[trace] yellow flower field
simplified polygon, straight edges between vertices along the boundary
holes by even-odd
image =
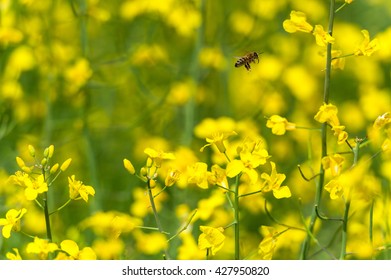
[[[355,1],[351,0],[250,0],[246,1],[170,0],[57,0],[0,0],[0,259],[75,260],[95,259],[106,260],[169,260],[264,259],[268,260],[391,259],[391,2],[386,0]]]

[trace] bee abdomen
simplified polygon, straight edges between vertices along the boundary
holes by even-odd
[[[245,59],[242,58],[240,59],[235,63],[235,67],[239,67],[243,65],[245,63]]]

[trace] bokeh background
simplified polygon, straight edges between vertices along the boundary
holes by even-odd
[[[143,183],[124,169],[123,158],[130,159],[137,170],[145,164],[146,156],[143,151],[147,147],[173,152],[177,157],[176,164],[184,168],[197,161],[223,162],[214,149],[199,150],[205,143],[205,138],[213,129],[234,130],[240,134],[232,142],[251,136],[262,138],[279,172],[287,175],[286,183],[292,190],[292,199],[268,199],[273,216],[282,222],[297,226],[301,224],[300,212],[306,219],[313,204],[316,181],[305,182],[296,168],[299,163],[309,178],[319,170],[320,136],[316,131],[298,129],[281,136],[274,136],[266,126],[266,117],[278,114],[303,127],[320,128],[313,118],[322,103],[325,61],[324,50],[315,44],[313,35],[301,33],[289,34],[281,26],[292,10],[305,12],[309,23],[328,26],[328,1],[314,0],[235,0],[231,1],[151,0],[56,0],[2,0],[0,4],[0,213],[2,217],[10,207],[19,203],[6,179],[17,170],[15,156],[29,160],[27,145],[31,144],[39,151],[53,143],[57,161],[62,162],[69,157],[73,159],[68,175],[74,174],[97,191],[88,204],[77,202],[52,217],[56,239],[71,238],[96,250],[100,258],[135,259],[160,258],[159,236],[150,231],[137,230],[121,235],[120,242],[105,239],[92,229],[81,226],[82,221],[100,211],[118,211],[141,221],[144,226],[154,226]],[[376,117],[391,110],[390,76],[391,42],[391,2],[386,0],[357,0],[337,13],[334,26],[335,47],[345,54],[352,53],[362,40],[361,30],[366,29],[381,42],[381,49],[370,57],[347,57],[343,70],[335,69],[332,73],[330,102],[338,106],[340,119],[351,138],[367,136]],[[197,208],[198,212],[187,231],[170,243],[170,253],[177,258],[203,258],[205,254],[196,250],[200,225],[225,226],[232,218],[229,205],[215,187],[204,190],[181,181],[159,196],[159,211],[166,231],[173,233],[185,223],[192,211]],[[264,196],[243,198],[242,224],[244,257],[256,258],[256,248],[262,238],[260,225],[274,225],[264,211]],[[373,163],[367,172],[381,197],[388,197],[391,175],[389,157],[379,155],[369,160]],[[291,231],[281,236],[275,258],[296,260],[304,234]],[[319,236],[332,250],[338,251],[338,237],[330,239],[341,224],[319,223]],[[237,57],[252,51],[262,52],[259,64],[252,64],[252,71],[234,67]],[[31,234],[45,235],[44,221],[40,213],[32,211],[24,226]],[[67,175],[58,179],[52,198],[53,207],[67,199]],[[13,247],[23,244],[29,238],[18,235],[0,241],[0,259]],[[331,202],[325,194],[325,211],[332,216],[342,214],[341,204]],[[233,247],[228,230],[226,244],[216,258],[232,258]],[[348,146],[339,146],[331,142],[329,152],[347,152]],[[367,146],[364,152],[373,155],[380,150],[379,143]],[[384,246],[390,233],[382,227],[381,234]],[[380,212],[383,225],[389,225],[391,219]],[[366,228],[368,215],[355,226]],[[330,258],[321,252],[312,258]],[[364,251],[359,257],[370,258]],[[344,1],[336,1],[338,8]],[[369,201],[362,209],[368,210]]]

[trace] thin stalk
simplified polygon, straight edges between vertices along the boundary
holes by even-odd
[[[176,237],[181,233],[187,229],[194,217],[197,212],[197,209],[195,209],[185,225],[174,235],[166,242],[169,242]]]
[[[50,220],[50,216],[48,204],[48,192],[44,192],[43,195],[43,207],[45,220],[47,239],[50,241],[48,242],[52,242],[52,236]],[[44,177],[44,180],[47,181],[46,176],[45,169],[46,168],[42,167],[41,171]]]
[[[373,220],[374,206],[374,202],[375,204],[374,200],[372,200],[370,208],[369,219],[369,237],[372,248],[373,246]]]
[[[320,205],[320,204],[324,182],[324,171],[321,163],[320,168],[318,180],[316,188],[315,200],[310,219],[307,236],[303,244],[300,258],[305,260],[310,246],[311,235],[313,235],[315,224],[317,217],[315,205]],[[332,49],[332,46],[329,42],[327,45],[325,74],[324,87],[323,102],[328,104],[330,93],[331,67],[332,57],[331,53]],[[327,155],[327,124],[323,123],[321,129],[321,140],[322,158]],[[335,12],[335,0],[330,0],[328,32],[332,37]]]
[[[160,219],[157,212],[156,206],[154,200],[154,195],[153,197],[151,186],[150,179],[147,180],[147,185],[149,198],[154,216],[155,218],[156,224],[159,230],[159,232],[164,234],[165,232],[163,229]],[[170,259],[167,249],[164,250],[165,258],[166,259]]]
[[[48,196],[46,191],[43,195],[44,196],[43,200],[44,204],[43,202],[44,211],[45,221],[46,228],[47,238],[49,241],[50,242],[52,242],[52,235],[50,221],[50,217],[48,205]]]
[[[348,196],[345,203],[345,209],[343,218],[342,233],[342,240],[341,245],[340,260],[346,259],[345,258],[346,254],[346,250],[348,231],[347,233],[348,228],[348,224],[349,212],[351,201],[351,196],[352,190],[350,189],[348,193]],[[356,145],[353,150],[354,156],[354,158],[352,168],[357,164],[359,156],[360,141],[356,139]],[[355,186],[350,186],[353,187]]]
[[[351,201],[350,198],[346,201],[345,206],[345,208],[343,220],[342,229],[342,238],[341,245],[340,260],[344,260],[346,255],[347,236],[347,232],[348,220],[349,210]]]
[[[239,219],[239,176],[237,176],[236,179],[234,194],[234,204],[233,202],[234,210],[234,218],[235,222],[234,227],[234,233],[235,251],[235,260],[239,260],[240,258],[240,243],[239,228],[240,224]]]
[[[55,213],[60,211],[65,207],[71,202],[71,199],[68,199],[64,204],[54,211],[48,214],[51,215]]]

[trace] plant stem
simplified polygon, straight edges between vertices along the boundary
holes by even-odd
[[[156,224],[159,230],[159,232],[164,234],[165,232],[163,229],[160,219],[157,212],[156,206],[154,201],[154,197],[152,193],[151,185],[150,181],[151,181],[148,177],[147,184],[148,192],[151,205],[153,213],[155,218]],[[164,250],[165,258],[166,259],[170,259],[170,257],[167,249]]]
[[[48,242],[52,242],[52,237],[50,221],[50,216],[48,206],[48,196],[46,191],[43,195],[44,197],[43,199],[44,203],[43,208],[44,206],[44,212],[46,228],[47,238],[50,241]]]
[[[350,204],[351,203],[350,198],[346,201],[345,206],[345,208],[343,220],[342,229],[342,238],[341,245],[340,260],[346,259],[345,258],[346,254],[347,236],[347,231],[348,219]]]
[[[55,213],[60,211],[65,207],[71,202],[71,199],[68,199],[65,203],[56,210],[48,214],[51,215]]]
[[[306,238],[303,244],[301,254],[301,259],[306,259],[307,254],[310,246],[311,236],[313,234],[315,223],[317,219],[316,210],[315,205],[319,206],[320,204],[324,182],[324,171],[321,163],[320,168],[318,180],[316,187],[316,192],[314,206],[312,210],[310,221],[308,228],[308,233]],[[325,74],[324,89],[323,102],[327,104],[329,100],[330,90],[331,64],[332,58],[331,54],[332,46],[329,42],[327,45],[326,60],[326,67]],[[323,123],[321,130],[321,152],[322,158],[327,155],[327,124]],[[335,0],[330,0],[328,32],[332,37],[335,11]]]
[[[345,208],[343,220],[342,233],[342,238],[341,247],[340,258],[341,260],[345,259],[346,254],[347,236],[347,230],[349,214],[349,210],[351,201],[351,197],[352,189],[348,191],[347,199],[345,203]],[[356,140],[356,145],[353,149],[354,158],[352,168],[358,163],[359,154],[359,150],[361,141],[357,139]],[[350,187],[352,188],[353,186]]]
[[[233,202],[234,210],[234,218],[235,222],[234,227],[234,233],[235,251],[235,260],[239,260],[240,258],[240,248],[239,225],[240,225],[239,218],[239,176],[237,176],[236,179],[234,194],[234,204]]]

